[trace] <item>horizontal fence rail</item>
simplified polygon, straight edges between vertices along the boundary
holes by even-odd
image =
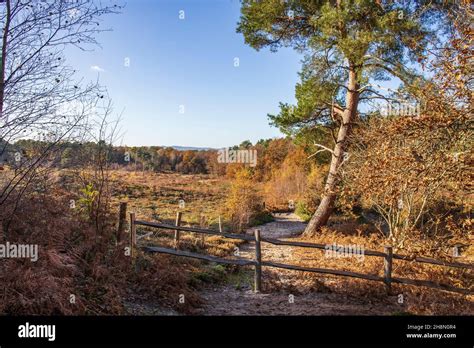
[[[474,265],[471,264],[452,262],[443,261],[425,257],[413,256],[394,254],[391,256],[395,259],[406,261],[414,261],[418,262],[450,267],[474,269]],[[310,248],[321,249],[326,249],[328,244],[322,244],[302,242],[298,242],[286,241],[270,238],[262,237],[262,241],[270,243],[270,244],[279,245]],[[370,256],[385,257],[388,255],[386,253],[378,251],[364,249],[364,256]]]
[[[288,241],[260,236],[260,230],[255,230],[254,236],[243,234],[224,233],[220,231],[202,228],[181,226],[181,211],[177,216],[175,225],[135,220],[135,213],[130,213],[130,234],[132,250],[136,245],[137,239],[144,236],[136,236],[136,225],[174,231],[175,249],[151,246],[140,247],[143,251],[153,253],[155,252],[177,256],[199,259],[211,262],[244,266],[250,265],[255,267],[255,292],[261,291],[262,266],[268,267],[307,272],[326,274],[356,278],[373,281],[384,282],[390,294],[391,284],[395,283],[432,288],[469,295],[474,295],[474,291],[449,285],[437,283],[432,281],[392,277],[392,269],[393,259],[431,264],[441,266],[468,269],[474,269],[474,265],[465,263],[443,261],[425,257],[392,254],[392,246],[385,247],[385,252],[364,249],[364,255],[384,258],[384,277],[380,276],[349,271],[291,265],[267,261],[262,261],[261,246],[263,242],[275,245],[319,249],[326,250],[328,244]],[[221,236],[227,238],[255,242],[255,260],[244,259],[240,258],[228,259],[179,250],[179,231]],[[149,232],[145,236],[150,236]]]
[[[184,251],[179,251],[171,249],[160,247],[143,247],[144,252],[155,252],[167,254],[192,258],[200,259],[212,262],[228,264],[232,264],[244,266],[247,265],[255,265],[255,262],[250,260],[244,259],[225,259],[212,256],[208,255],[204,255],[196,253]]]
[[[213,235],[223,236],[227,238],[233,239],[237,239],[249,241],[255,241],[254,237],[248,235],[238,234],[221,233],[221,232],[215,230],[199,228],[172,225],[157,223],[148,222],[137,220],[136,219],[135,224],[138,225],[157,228],[164,229],[176,230],[181,231],[192,232],[204,234]]]
[[[410,256],[394,254],[392,258],[407,261],[413,261],[422,263],[426,263],[435,265],[451,267],[459,268],[463,268],[474,269],[474,265],[470,264],[463,263],[459,263],[443,261],[430,258],[414,256]]]

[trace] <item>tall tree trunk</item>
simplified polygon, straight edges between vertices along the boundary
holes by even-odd
[[[6,18],[5,25],[3,29],[1,53],[0,62],[0,120],[3,116],[4,104],[5,80],[6,66],[6,58],[8,39],[9,32],[10,28],[11,14],[11,0],[6,0]]]
[[[348,89],[346,95],[346,105],[342,115],[342,120],[337,137],[337,141],[333,150],[330,167],[321,201],[316,211],[309,222],[304,232],[305,235],[311,235],[318,231],[322,226],[326,225],[333,211],[337,195],[336,188],[338,181],[338,170],[343,160],[347,144],[347,140],[350,133],[353,121],[356,117],[359,100],[359,87],[356,70],[351,64],[349,72]]]

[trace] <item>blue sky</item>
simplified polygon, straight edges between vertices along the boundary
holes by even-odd
[[[238,0],[133,0],[128,2],[122,14],[104,17],[103,26],[111,28],[111,32],[101,33],[97,38],[102,47],[83,53],[76,50],[69,52],[68,61],[87,79],[96,79],[98,75],[100,83],[106,86],[113,101],[115,113],[119,114],[123,110],[121,128],[124,133],[122,144],[139,146],[162,145],[176,145],[220,148],[237,144],[246,139],[253,141],[282,135],[278,130],[268,125],[267,113],[278,113],[278,102],[294,102],[294,87],[298,79],[301,56],[291,49],[283,49],[274,54],[266,50],[258,52],[244,44],[243,36],[235,32],[240,13],[240,4]],[[126,57],[130,59],[130,67],[125,66]],[[184,19],[179,18],[180,10],[184,11]],[[239,59],[239,67],[234,66],[235,58]]]

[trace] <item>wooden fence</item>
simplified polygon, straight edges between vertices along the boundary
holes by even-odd
[[[364,250],[364,256],[384,257],[384,277],[348,271],[320,268],[306,267],[295,265],[291,265],[262,260],[261,247],[261,242],[292,247],[299,247],[325,250],[328,245],[314,243],[287,241],[260,236],[260,230],[256,229],[254,235],[224,233],[215,230],[200,228],[180,226],[182,214],[178,212],[175,225],[136,220],[135,213],[130,213],[130,242],[132,250],[132,257],[137,245],[136,225],[174,231],[174,249],[150,246],[141,247],[145,252],[154,252],[178,256],[199,259],[217,263],[238,265],[243,266],[249,265],[254,266],[255,271],[254,282],[254,290],[260,293],[262,286],[262,267],[271,267],[283,269],[350,277],[374,281],[384,282],[389,293],[391,292],[391,284],[396,283],[433,288],[453,292],[470,295],[474,294],[472,290],[434,282],[433,281],[392,277],[392,265],[394,259],[406,261],[411,261],[449,267],[469,269],[474,269],[474,264],[441,261],[432,258],[394,254],[391,246],[386,246],[384,252],[369,250]],[[191,232],[206,235],[216,235],[228,238],[242,240],[255,243],[255,260],[239,258],[228,259],[179,250],[180,232]]]

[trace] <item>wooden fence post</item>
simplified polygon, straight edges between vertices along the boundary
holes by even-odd
[[[200,226],[201,228],[205,228],[205,217],[202,213],[200,216]],[[200,240],[201,248],[204,248],[205,246],[205,235],[203,234],[200,235]]]
[[[385,246],[384,250],[386,255],[385,254],[384,261],[384,272],[385,282],[388,294],[391,294],[391,290],[392,270],[393,250],[392,246]]]
[[[219,227],[219,232],[222,233],[222,222],[220,214],[219,217],[218,221]]]
[[[261,252],[261,247],[260,230],[256,228],[255,233],[255,259],[256,263],[255,268],[255,280],[254,278],[255,286],[255,292],[260,292],[261,290],[262,267]]]
[[[127,203],[125,202],[121,202],[120,205],[119,217],[119,221],[116,240],[117,238],[117,243],[121,243],[122,237],[125,233],[127,207]]]
[[[136,232],[135,217],[135,213],[131,212],[129,215],[130,217],[130,256],[132,261],[133,259],[134,254],[134,250],[136,247]]]
[[[174,240],[175,246],[174,244],[174,249],[177,250],[179,246],[180,232],[179,230],[175,230]],[[182,212],[177,212],[176,217],[175,226],[180,226],[181,221],[182,217]]]

